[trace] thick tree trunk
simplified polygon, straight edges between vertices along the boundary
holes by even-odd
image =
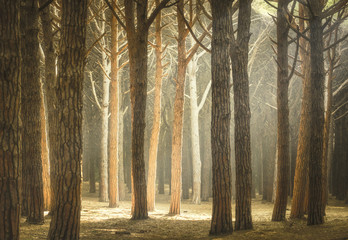
[[[246,0],[239,3],[238,29],[236,42],[232,48],[231,55],[233,78],[234,102],[235,136],[235,150],[236,172],[236,219],[235,226],[236,230],[248,229],[252,228],[251,205],[252,171],[251,167],[250,124],[249,90],[248,71],[248,58],[250,31],[251,11],[251,0]]]
[[[57,87],[56,68],[56,61],[54,45],[53,40],[53,32],[51,22],[50,9],[51,8],[47,7],[41,11],[40,10],[40,15],[43,33],[43,42],[45,57],[45,87],[44,91],[46,95],[47,106],[49,106],[46,110],[47,119],[48,141],[50,173],[50,188],[51,204],[50,213],[52,214],[55,209],[55,195],[56,173],[55,169],[57,161],[58,152],[57,139],[57,132],[58,116],[57,109],[58,103],[56,91]],[[46,3],[46,0],[40,0],[40,4],[41,6]]]
[[[177,5],[178,35],[178,69],[176,81],[176,91],[174,103],[174,120],[173,125],[172,144],[171,167],[171,200],[169,214],[180,214],[180,205],[182,181],[182,154],[183,130],[184,108],[185,77],[187,64],[186,61],[186,49],[185,44],[186,40],[185,29],[185,25],[183,17],[179,11],[184,12],[184,1],[180,0]]]
[[[21,114],[23,127],[23,133],[22,138],[23,142],[22,155],[22,171],[23,203],[24,212],[21,214],[27,216],[27,222],[34,224],[41,224],[44,220],[44,204],[43,187],[42,170],[41,147],[41,125],[40,121],[41,97],[41,88],[39,66],[39,44],[38,37],[39,27],[38,2],[35,0],[25,1],[21,7],[21,30],[25,37],[22,42],[22,71],[21,92],[22,110]]]
[[[324,109],[324,82],[325,78],[324,59],[323,54],[324,50],[323,41],[323,35],[322,20],[320,17],[323,7],[320,1],[312,0],[309,2],[311,9],[311,16],[309,21],[310,29],[311,62],[310,85],[311,90],[310,93],[310,128],[309,167],[309,194],[308,217],[308,225],[322,224],[324,221],[322,207],[322,168],[323,146]]]
[[[53,214],[48,235],[48,239],[53,240],[57,239],[74,240],[79,239],[80,223],[81,197],[81,174],[82,144],[81,140],[82,126],[82,86],[84,70],[87,9],[87,0],[79,1],[63,0],[62,4],[61,39],[59,43],[60,54],[58,62],[58,82],[57,97],[60,104],[58,106],[58,136],[59,156],[57,160],[57,165],[55,169],[57,178],[55,202],[56,209]]]
[[[118,101],[119,97],[118,66],[118,30],[117,19],[112,15],[111,28],[111,77],[110,100],[110,114],[109,147],[109,207],[113,208],[117,207],[118,203],[118,171],[118,166],[119,162],[118,153],[118,135],[119,105]]]
[[[0,126],[0,135],[5,137],[0,137],[0,218],[0,239],[9,240],[19,240],[20,209],[20,189],[19,189],[21,178],[21,133],[20,129],[21,95],[20,40],[20,29],[19,22],[20,0],[14,0],[12,1],[2,0],[0,2],[0,62]]]
[[[309,57],[306,51],[310,51],[308,44],[305,39],[301,38],[299,43],[301,47],[300,46],[299,52],[301,63],[302,61],[301,68],[303,76],[302,82],[303,80],[303,93],[301,107],[300,122],[299,137],[297,151],[295,174],[294,180],[293,195],[292,203],[291,207],[290,218],[303,218],[305,209],[305,197],[308,174],[309,152],[309,97],[310,91],[309,82],[310,64]],[[304,21],[300,20],[299,30],[303,32],[305,28]],[[300,16],[304,17],[304,7],[300,4]]]
[[[213,21],[212,44],[212,53],[211,57],[212,69],[212,108],[211,131],[212,157],[213,181],[213,209],[210,234],[230,233],[233,231],[232,220],[232,211],[231,207],[232,195],[230,155],[231,151],[230,146],[230,120],[231,116],[230,101],[230,57],[228,49],[230,48],[230,37],[232,33],[232,5],[233,1],[229,0],[211,1],[211,5]]]
[[[284,221],[286,216],[287,201],[288,195],[290,167],[289,144],[289,117],[288,94],[289,83],[288,68],[288,37],[289,29],[287,21],[287,17],[285,14],[285,10],[290,2],[287,0],[278,0],[277,21],[277,61],[278,65],[277,84],[277,103],[278,115],[277,144],[278,152],[277,161],[278,161],[277,168],[277,188],[272,218],[272,221]]]
[[[150,140],[149,157],[148,179],[147,194],[147,205],[148,211],[155,211],[155,205],[156,185],[157,159],[158,149],[160,128],[161,122],[161,106],[162,84],[163,73],[162,58],[162,52],[161,13],[159,13],[156,18],[155,27],[155,34],[156,44],[155,48],[156,60],[155,86],[155,96],[153,108],[153,120],[151,136]],[[160,2],[159,0],[156,0],[156,6],[158,6]]]

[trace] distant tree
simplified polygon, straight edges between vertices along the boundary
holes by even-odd
[[[21,169],[21,132],[20,128],[21,114],[21,94],[20,41],[20,27],[19,23],[20,1],[18,0],[11,1],[1,0],[0,17],[0,105],[0,136],[1,134],[0,143],[0,214],[0,239],[9,240],[19,240],[20,208],[20,190],[19,192]]]
[[[87,0],[75,1],[67,0],[63,0],[61,4],[62,11],[61,30],[61,38],[59,44],[58,71],[58,78],[57,98],[59,103],[58,108],[58,141],[57,145],[59,150],[55,169],[57,180],[55,186],[55,204],[56,208],[53,212],[52,218],[48,235],[48,239],[67,239],[65,240],[79,239],[81,202],[81,182],[82,136],[82,86],[84,71],[85,56],[86,52],[85,47],[87,11]]]
[[[22,182],[23,210],[22,215],[27,216],[27,222],[35,224],[40,224],[44,222],[44,204],[43,185],[42,170],[41,147],[41,125],[40,121],[41,97],[41,87],[39,67],[40,62],[39,57],[39,41],[38,37],[39,29],[39,23],[38,0],[29,0],[22,3],[21,8],[21,26],[22,40],[21,44],[22,64],[21,96],[22,100],[22,108],[21,106],[22,115],[23,133],[22,138],[23,142],[22,151]]]
[[[212,52],[211,56],[212,72],[212,109],[211,132],[212,156],[213,182],[213,209],[210,234],[230,233],[233,231],[231,202],[232,198],[231,173],[230,157],[231,153],[230,144],[230,120],[231,116],[230,101],[230,53],[225,50],[230,48],[230,38],[232,33],[232,6],[233,0],[223,0],[219,1],[211,1],[212,19]]]

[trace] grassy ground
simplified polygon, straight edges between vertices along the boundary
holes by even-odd
[[[83,199],[81,217],[81,229],[80,238],[88,240],[119,239],[234,239],[238,240],[267,239],[306,239],[310,240],[325,239],[339,240],[348,239],[348,205],[330,198],[325,224],[318,226],[306,226],[306,220],[289,220],[285,222],[270,222],[273,207],[273,203],[265,203],[261,201],[259,197],[252,202],[252,211],[254,226],[254,230],[244,231],[236,231],[231,235],[214,237],[209,235],[212,202],[203,202],[199,205],[190,204],[190,201],[182,201],[181,216],[171,216],[167,215],[169,208],[170,196],[166,195],[158,195],[156,201],[156,211],[149,213],[149,219],[140,221],[130,220],[130,213],[131,201],[120,202],[119,208],[114,209],[108,208],[108,203],[102,203],[98,202],[97,194],[83,193]],[[20,231],[22,240],[37,239],[46,239],[50,220],[47,215],[45,225],[28,225],[23,217]]]

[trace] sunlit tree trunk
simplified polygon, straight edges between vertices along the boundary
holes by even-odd
[[[57,182],[55,186],[56,193],[55,198],[55,203],[56,209],[53,213],[48,235],[48,239],[53,240],[59,239],[72,240],[79,239],[80,225],[81,197],[81,170],[82,148],[82,86],[84,71],[87,10],[87,0],[78,1],[66,0],[62,0],[61,6],[62,10],[61,38],[59,43],[58,78],[57,98],[59,103],[58,108],[58,136],[59,156],[57,160],[57,165],[55,169],[57,178]]]
[[[236,230],[248,229],[252,228],[251,205],[252,172],[251,165],[250,120],[249,91],[248,66],[248,59],[251,15],[251,0],[240,1],[239,3],[238,26],[237,37],[231,49],[231,55],[233,78],[234,104],[235,139],[236,182],[236,219],[235,226]]]
[[[5,137],[0,137],[0,218],[0,239],[9,240],[19,240],[20,209],[20,189],[19,189],[21,178],[21,132],[20,128],[21,96],[20,39],[19,13],[20,9],[20,0],[14,0],[12,1],[2,0],[0,2],[0,69],[0,122],[0,135]]]
[[[223,0],[219,1],[211,1],[211,5],[213,21],[211,64],[212,64],[212,108],[211,131],[212,157],[213,181],[213,209],[210,234],[230,233],[233,231],[231,202],[232,198],[231,189],[232,191],[231,180],[231,169],[230,160],[231,156],[230,141],[230,120],[231,116],[230,101],[230,57],[228,49],[230,48],[230,37],[232,33],[232,0]]]
[[[118,152],[118,136],[119,106],[118,101],[119,97],[118,68],[118,27],[116,18],[112,15],[111,26],[111,77],[110,100],[110,119],[109,142],[109,195],[109,207],[115,208],[118,204],[118,192],[119,188],[118,179],[118,167],[119,163]]]
[[[58,122],[57,107],[58,106],[56,90],[57,89],[56,68],[56,59],[54,46],[53,39],[53,33],[51,21],[52,21],[50,14],[50,7],[47,7],[40,12],[43,35],[43,48],[45,56],[45,79],[44,90],[46,98],[48,108],[46,109],[47,121],[48,138],[48,143],[50,167],[50,188],[51,204],[50,213],[52,214],[55,209],[55,202],[56,195],[55,191],[56,177],[56,173],[55,169],[57,161],[58,152],[57,139],[57,126]],[[40,0],[40,5],[46,4],[46,0]]]
[[[272,218],[272,221],[284,221],[286,216],[287,201],[290,176],[290,156],[289,141],[290,137],[289,132],[289,117],[288,94],[289,85],[288,66],[288,40],[289,28],[286,15],[285,14],[285,10],[290,2],[289,0],[278,0],[277,21],[277,62],[278,66],[277,70],[277,108],[278,112],[277,143],[277,162],[278,160],[277,169],[277,185],[275,201]]]
[[[44,210],[49,211],[51,202],[50,195],[50,181],[49,168],[50,168],[49,164],[48,147],[47,140],[46,119],[45,108],[47,108],[47,106],[45,107],[44,101],[44,97],[43,88],[41,84],[41,94],[42,102],[40,110],[41,136],[41,155],[43,171],[42,175],[43,179],[43,183],[44,205]]]
[[[157,164],[157,159],[159,139],[160,128],[161,120],[161,100],[163,72],[162,59],[162,40],[161,13],[159,13],[156,18],[155,25],[155,47],[156,61],[155,84],[155,96],[153,108],[153,120],[151,136],[150,142],[149,157],[148,183],[147,190],[147,205],[148,211],[154,211],[155,209],[156,180]],[[158,6],[160,2],[159,0],[156,0],[156,6]]]
[[[182,149],[183,135],[184,95],[185,77],[187,64],[186,63],[186,49],[185,45],[186,39],[186,32],[185,25],[183,17],[178,11],[184,12],[184,1],[180,0],[177,5],[178,37],[178,66],[176,82],[176,91],[174,103],[174,120],[173,124],[172,145],[172,153],[171,157],[172,161],[171,174],[171,200],[169,214],[180,214],[180,204],[182,181]]]

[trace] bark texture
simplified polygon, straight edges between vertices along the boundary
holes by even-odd
[[[54,185],[56,190],[55,203],[56,209],[53,213],[48,235],[48,239],[52,240],[57,239],[74,240],[79,239],[81,200],[81,170],[82,148],[82,86],[84,70],[87,8],[87,0],[76,1],[70,0],[62,0],[62,7],[61,38],[59,44],[60,54],[58,60],[58,81],[57,96],[59,104],[58,107],[58,154],[57,165],[55,169],[58,183]]]
[[[212,69],[212,108],[211,131],[212,158],[213,180],[213,209],[210,234],[214,234],[230,233],[233,231],[232,220],[232,212],[231,205],[232,195],[230,157],[231,152],[230,145],[230,120],[231,116],[230,103],[230,60],[229,51],[225,51],[230,48],[230,38],[232,31],[232,0],[223,0],[219,1],[212,1],[211,5],[213,21],[212,44],[212,53],[211,57]]]
[[[289,27],[287,21],[286,9],[289,2],[288,0],[278,0],[277,21],[277,61],[278,65],[277,72],[277,107],[278,111],[277,142],[278,153],[277,160],[278,161],[277,168],[277,188],[274,207],[272,217],[272,221],[285,221],[286,213],[290,173],[289,138],[289,117],[288,94],[289,85],[288,66],[288,41]]]
[[[183,129],[184,107],[185,77],[187,64],[186,63],[186,52],[185,41],[186,43],[185,25],[183,17],[179,11],[184,12],[184,0],[179,0],[177,7],[178,35],[178,69],[176,83],[176,90],[174,104],[174,113],[173,132],[172,136],[171,175],[171,200],[169,214],[180,214],[180,205],[182,181],[182,155]]]
[[[155,25],[155,34],[156,44],[155,48],[156,60],[155,85],[155,96],[153,108],[153,121],[150,142],[149,157],[149,161],[147,195],[147,205],[148,211],[154,211],[155,209],[156,180],[157,164],[157,159],[159,139],[160,128],[161,122],[161,100],[163,71],[162,60],[162,41],[161,12],[156,16]],[[156,6],[158,6],[160,2],[159,0],[156,0]]]
[[[118,109],[119,105],[118,101],[119,97],[118,76],[118,27],[116,18],[112,15],[111,26],[111,77],[110,100],[110,109],[109,144],[109,207],[115,208],[118,204],[118,166],[119,162],[118,153],[118,125],[119,113]]]
[[[40,12],[43,35],[43,48],[45,55],[45,79],[44,90],[46,98],[46,102],[49,107],[46,109],[47,119],[49,157],[50,173],[50,195],[51,201],[50,214],[55,210],[55,193],[56,175],[55,166],[56,168],[58,150],[57,143],[57,126],[58,122],[57,107],[58,106],[56,90],[57,89],[56,66],[55,62],[56,60],[53,38],[54,38],[53,33],[51,22],[52,20],[50,14],[50,7],[47,7]],[[40,6],[46,3],[46,0],[40,0]]]
[[[21,214],[27,216],[28,223],[36,224],[40,224],[44,222],[44,204],[43,185],[42,170],[41,147],[41,125],[40,121],[41,97],[41,87],[39,67],[39,49],[38,34],[39,30],[38,21],[39,16],[38,11],[38,2],[35,0],[29,0],[22,3],[21,8],[21,22],[22,32],[25,36],[21,42],[22,54],[22,68],[21,99],[22,103],[21,114],[23,127],[22,134],[23,143],[22,148],[22,188],[24,212]]]
[[[310,92],[310,133],[309,162],[309,194],[308,217],[307,223],[310,225],[322,224],[324,221],[322,207],[322,167],[323,145],[324,110],[324,87],[325,75],[323,51],[324,50],[322,21],[320,14],[323,8],[321,1],[310,0],[309,2],[311,9],[311,14],[309,22],[310,28],[311,65],[310,84],[311,91]]]
[[[20,87],[21,83],[20,52],[20,29],[19,22],[20,0],[11,1],[1,0],[0,17],[0,98],[0,186],[0,239],[9,240],[15,240],[19,239],[20,207],[20,190],[21,150],[21,134],[20,130],[21,126],[20,120],[21,104],[21,91]]]
[[[238,23],[237,38],[233,44],[231,50],[231,55],[233,79],[234,103],[235,140],[236,183],[236,215],[235,230],[252,229],[251,204],[252,172],[251,165],[250,119],[249,87],[248,72],[248,59],[250,32],[251,14],[251,4],[252,0],[246,0],[239,3]]]

